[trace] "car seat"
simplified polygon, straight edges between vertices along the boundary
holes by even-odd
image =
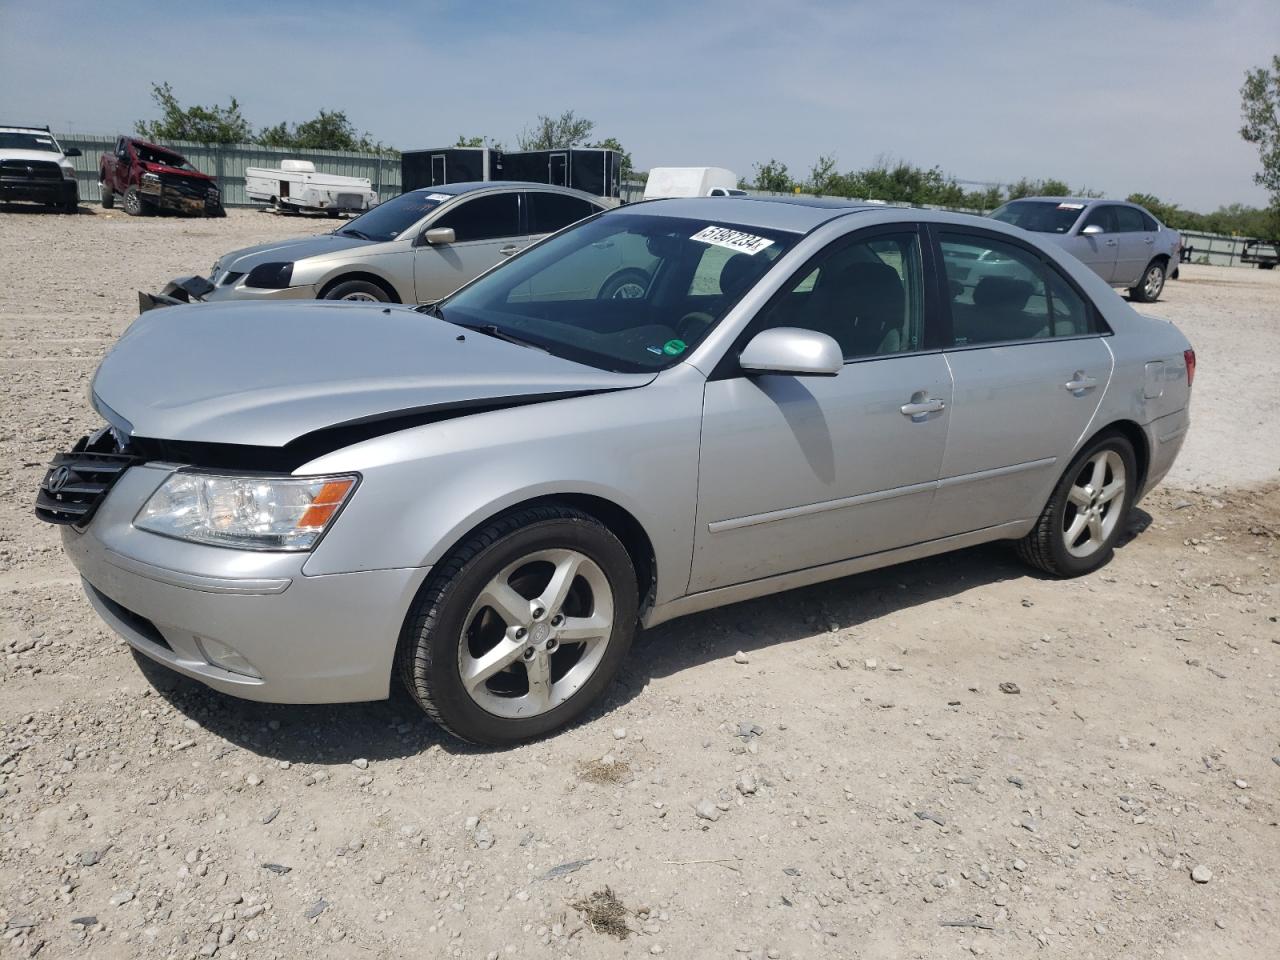
[[[810,327],[833,337],[840,346],[845,357],[870,356],[897,352],[902,349],[902,331],[905,313],[905,290],[896,270],[882,261],[854,262],[838,273],[823,272],[819,277],[810,303]]]

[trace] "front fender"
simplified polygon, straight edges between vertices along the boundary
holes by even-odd
[[[438,564],[467,532],[519,502],[558,495],[587,495],[604,499],[629,512],[643,527],[655,550],[658,603],[683,595],[688,583],[694,533],[703,377],[684,364],[643,387],[546,402],[461,417],[375,438],[320,457],[298,469],[299,475],[357,471],[363,476],[359,489],[303,568],[307,575]]]

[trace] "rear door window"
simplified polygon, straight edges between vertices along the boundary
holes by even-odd
[[[531,191],[526,196],[528,215],[528,233],[536,235],[553,233],[598,211],[596,206],[581,198],[554,193]]]
[[[446,212],[437,220],[431,224],[432,228],[453,228],[456,242],[478,241],[518,236],[519,232],[518,192],[494,194],[473,198]]]
[[[939,240],[950,297],[953,343],[957,347],[1083,335],[1094,331],[1093,312],[1087,300],[1057,271],[1028,249],[990,237],[944,232]]]
[[[1146,229],[1141,214],[1136,208],[1124,206],[1118,206],[1114,208],[1117,227],[1117,232],[1125,233],[1142,232]]]

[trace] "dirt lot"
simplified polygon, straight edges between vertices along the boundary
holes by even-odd
[[[29,509],[44,459],[96,423],[84,395],[97,358],[134,315],[135,296],[239,246],[333,225],[234,211],[225,221],[137,220],[87,209],[78,217],[0,212],[0,952],[0,956],[127,958],[466,957],[897,958],[902,957],[1273,958],[1280,931],[1279,475],[1280,274],[1190,266],[1153,312],[1177,321],[1199,349],[1193,433],[1173,478],[1137,511],[1131,538],[1101,574],[1071,583],[1037,579],[997,546],[899,567],[681,620],[640,636],[619,684],[586,723],[541,744],[495,753],[464,748],[442,736],[406,701],[307,709],[240,703],[141,663],[95,619],[50,530]]]

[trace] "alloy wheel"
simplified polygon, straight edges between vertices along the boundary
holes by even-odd
[[[1122,514],[1126,489],[1126,471],[1124,460],[1114,449],[1102,449],[1085,461],[1068,492],[1061,527],[1064,545],[1068,553],[1077,558],[1086,558],[1097,552],[1111,537]]]
[[[1164,283],[1164,271],[1157,265],[1152,265],[1148,270],[1144,280],[1143,291],[1145,296],[1153,301],[1158,297],[1162,290]]]
[[[611,295],[611,299],[639,299],[644,297],[645,291],[645,287],[639,283],[633,282],[627,282],[620,285]]]
[[[347,301],[374,302],[382,302],[378,298],[366,292],[360,291],[354,291],[343,296],[339,299]]]
[[[614,598],[609,582],[601,568],[585,554],[569,549],[548,549],[529,554],[499,571],[480,592],[465,619],[459,646],[458,667],[463,686],[475,703],[488,712],[504,718],[523,719],[546,713],[566,701],[593,676],[610,642],[614,618]]]

